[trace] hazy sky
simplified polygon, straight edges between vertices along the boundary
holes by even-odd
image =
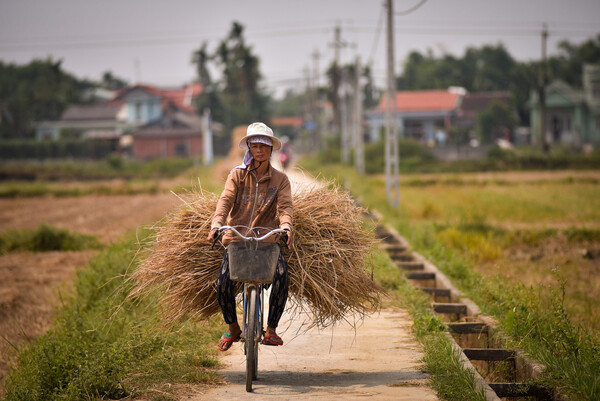
[[[130,82],[142,82],[162,86],[181,85],[194,79],[195,73],[191,60],[191,53],[206,41],[211,52],[215,49],[219,40],[225,37],[234,20],[244,25],[246,39],[260,59],[266,87],[279,92],[284,86],[304,85],[306,72],[315,66],[312,54],[319,52],[318,65],[321,76],[333,59],[334,26],[339,23],[343,40],[350,44],[341,53],[343,63],[353,61],[358,54],[363,62],[370,62],[378,85],[383,85],[385,74],[385,25],[382,0],[100,0],[0,0],[0,61],[24,64],[35,58],[63,59],[63,68],[78,77],[98,80],[107,69]],[[400,72],[400,65],[410,50],[426,51],[430,49],[438,56],[444,53],[462,56],[466,47],[502,43],[517,60],[539,59],[541,54],[541,29],[544,22],[549,25],[548,53],[554,54],[559,40],[567,39],[573,43],[579,43],[600,34],[600,0],[429,0],[409,15],[395,16],[395,48],[396,72]],[[411,8],[421,0],[394,0],[394,7],[397,12]]]

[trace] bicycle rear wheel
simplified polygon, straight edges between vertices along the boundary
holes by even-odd
[[[256,377],[257,363],[257,352],[258,338],[256,334],[257,330],[257,287],[250,287],[249,294],[247,301],[247,321],[246,344],[245,342],[246,350],[246,392],[252,392],[252,380]]]

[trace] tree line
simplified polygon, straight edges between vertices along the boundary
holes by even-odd
[[[526,104],[532,91],[538,90],[540,83],[540,73],[543,66],[541,61],[518,62],[512,57],[502,43],[495,45],[487,45],[480,48],[467,48],[462,57],[447,55],[435,57],[430,50],[424,54],[416,51],[411,52],[405,60],[402,74],[396,78],[398,90],[443,89],[453,86],[461,86],[471,92],[488,91],[510,91],[521,125],[529,126],[529,112]],[[558,53],[547,60],[545,67],[547,81],[560,80],[576,88],[582,88],[582,70],[585,63],[596,64],[600,63],[600,33],[597,37],[589,39],[578,45],[563,41],[558,44]]]

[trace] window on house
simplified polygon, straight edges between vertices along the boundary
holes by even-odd
[[[179,142],[175,144],[175,152],[176,156],[184,157],[188,156],[188,148],[187,143],[183,142]]]
[[[135,105],[135,121],[141,121],[142,119],[142,104],[139,102],[138,101]]]

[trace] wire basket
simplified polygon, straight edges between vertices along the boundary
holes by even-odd
[[[229,243],[227,250],[229,259],[230,277],[233,281],[249,282],[268,283],[272,282],[280,252],[280,248],[278,244],[270,242],[242,241]]]

